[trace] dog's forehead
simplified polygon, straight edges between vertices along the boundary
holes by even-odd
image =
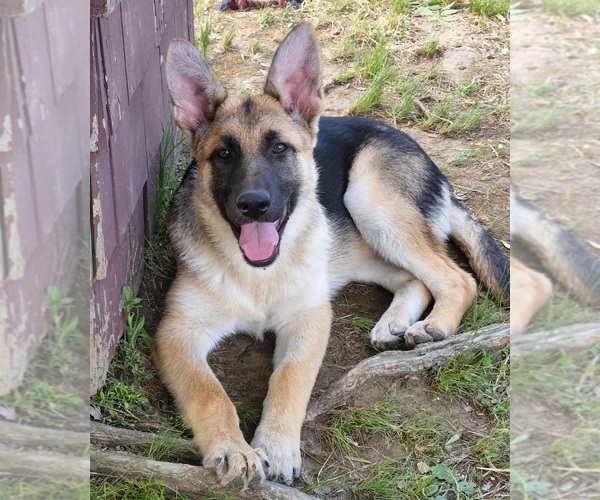
[[[257,145],[269,134],[275,133],[279,140],[292,143],[299,148],[303,148],[310,144],[310,139],[305,129],[292,119],[285,111],[278,101],[267,95],[256,95],[254,96],[236,96],[228,98],[217,110],[213,139],[218,141],[220,136],[233,137],[246,148],[250,148],[253,144]]]

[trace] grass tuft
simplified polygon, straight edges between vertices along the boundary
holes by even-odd
[[[470,0],[469,2],[471,10],[480,14],[484,15],[488,17],[500,16],[504,16],[507,14],[510,7],[510,0]]]

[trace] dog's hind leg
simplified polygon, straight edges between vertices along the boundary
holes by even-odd
[[[269,383],[268,393],[263,405],[262,417],[252,442],[252,446],[264,450],[269,460],[268,477],[289,485],[299,475],[301,468],[300,443],[300,434],[311,392],[326,349],[331,323],[331,309],[328,302],[319,307],[299,313],[287,314],[283,311],[275,327],[276,337],[276,347],[273,360],[274,368]]]
[[[448,256],[443,238],[435,233],[429,222],[413,201],[403,193],[398,185],[394,183],[393,175],[380,164],[388,158],[380,158],[365,148],[350,171],[349,183],[344,198],[344,202],[363,238],[381,258],[395,266],[408,271],[424,284],[431,293],[435,302],[432,310],[426,318],[411,325],[405,334],[406,344],[410,347],[420,343],[442,340],[456,331],[464,314],[475,298],[476,286],[474,278],[462,269]]]
[[[406,331],[420,319],[432,299],[431,294],[425,285],[406,270],[395,267],[374,256],[370,258],[359,268],[353,277],[353,281],[376,283],[394,294],[391,304],[371,331],[370,337],[371,343],[376,349],[382,350],[393,349],[399,346]]]

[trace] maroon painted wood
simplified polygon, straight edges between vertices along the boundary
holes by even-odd
[[[159,166],[161,139],[170,121],[170,110],[162,65],[168,44],[173,37],[192,39],[193,31],[192,0],[129,0],[118,4],[107,17],[92,20],[92,90],[95,94],[90,126],[94,132],[91,173],[93,267],[92,286],[93,314],[91,382],[92,392],[101,386],[123,327],[122,290],[125,285],[137,288],[141,279],[145,238],[149,236]],[[110,3],[97,0],[98,7],[101,11]]]

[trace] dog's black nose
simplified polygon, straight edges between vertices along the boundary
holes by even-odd
[[[246,191],[239,195],[236,204],[241,213],[247,217],[255,219],[265,214],[268,210],[271,204],[271,198],[269,193],[265,190],[261,189],[253,190]]]

